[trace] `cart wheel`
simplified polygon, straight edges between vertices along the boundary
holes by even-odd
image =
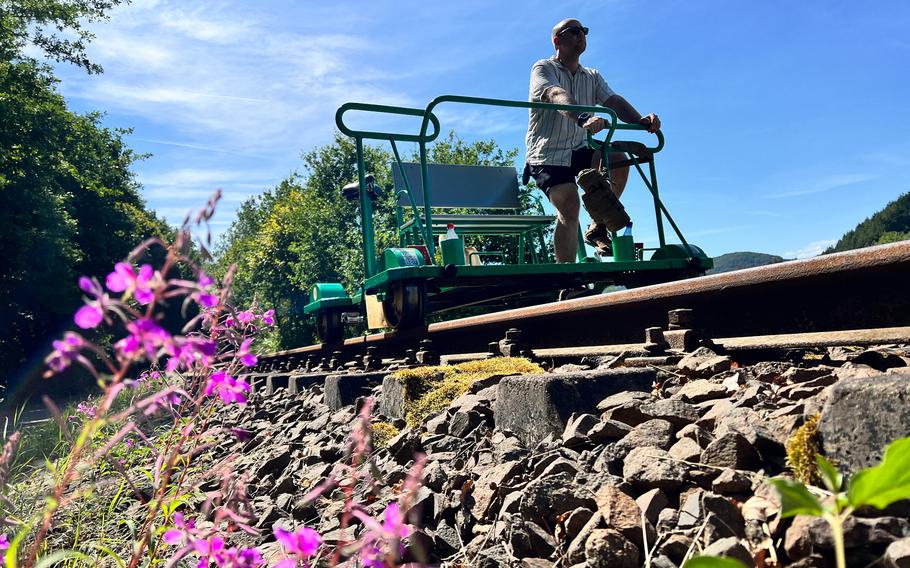
[[[333,343],[340,342],[343,338],[343,326],[341,320],[341,312],[338,310],[326,309],[320,311],[317,320],[317,335],[321,343]]]
[[[383,310],[385,318],[392,327],[398,329],[423,325],[425,316],[425,289],[422,283],[405,282],[395,284],[389,289],[383,302]]]

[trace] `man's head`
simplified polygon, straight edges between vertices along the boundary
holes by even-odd
[[[579,20],[571,18],[562,21],[554,26],[551,36],[554,47],[558,53],[577,56],[584,52],[586,47],[586,37],[588,29],[583,26]]]

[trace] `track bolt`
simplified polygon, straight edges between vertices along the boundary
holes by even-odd
[[[429,339],[424,339],[420,341],[420,349],[416,354],[416,361],[423,365],[438,365],[440,362],[440,356],[433,348],[433,342]]]

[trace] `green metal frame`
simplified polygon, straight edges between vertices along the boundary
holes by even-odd
[[[410,280],[433,280],[432,288],[441,291],[452,290],[447,287],[496,285],[497,280],[539,275],[565,280],[575,278],[588,281],[641,272],[678,271],[710,268],[714,263],[699,248],[689,244],[660,198],[653,156],[664,148],[664,137],[661,131],[656,132],[657,146],[645,147],[651,156],[650,160],[640,160],[635,155],[613,145],[613,138],[617,130],[644,131],[646,126],[620,123],[614,110],[599,106],[570,105],[449,95],[436,97],[425,109],[420,109],[361,103],[346,103],[339,108],[335,117],[338,129],[355,140],[357,153],[364,271],[365,277],[360,292],[352,297],[315,300],[305,307],[305,313],[315,313],[322,309],[341,309],[359,304],[363,293],[384,293],[392,283]],[[578,263],[458,266],[456,277],[439,265],[380,270],[376,262],[371,201],[365,190],[364,140],[385,140],[391,144],[396,164],[406,187],[398,193],[406,193],[413,217],[406,226],[402,207],[396,207],[396,216],[400,230],[399,239],[402,244],[416,244],[419,239],[425,244],[431,258],[435,258],[434,228],[427,146],[439,136],[442,127],[434,111],[442,103],[452,103],[488,106],[596,113],[608,119],[605,140],[598,142],[588,132],[588,145],[604,154],[603,167],[609,169],[608,153],[624,152],[638,172],[653,198],[660,246],[649,261],[613,262],[599,262],[586,256],[583,243],[579,237]],[[344,121],[344,115],[351,111],[358,111],[420,117],[421,125],[418,135],[351,129]],[[423,191],[422,212],[415,202],[396,143],[400,142],[418,143]],[[667,245],[663,223],[665,217],[683,245]],[[520,258],[524,258],[524,241],[529,235],[521,235]],[[644,161],[648,164],[647,174],[642,167]]]

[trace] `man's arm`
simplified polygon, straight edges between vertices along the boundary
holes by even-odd
[[[543,94],[543,101],[548,103],[566,105],[577,105],[577,102],[570,96],[566,90],[561,87],[555,86],[546,90]],[[559,110],[558,112],[573,122],[578,121],[578,114],[574,112],[566,110]]]
[[[657,115],[652,113],[644,117],[625,99],[621,96],[617,94],[613,94],[603,102],[603,106],[607,107],[613,110],[619,119],[627,123],[634,124],[642,124],[648,126],[648,131],[652,133],[660,129],[660,120]]]

